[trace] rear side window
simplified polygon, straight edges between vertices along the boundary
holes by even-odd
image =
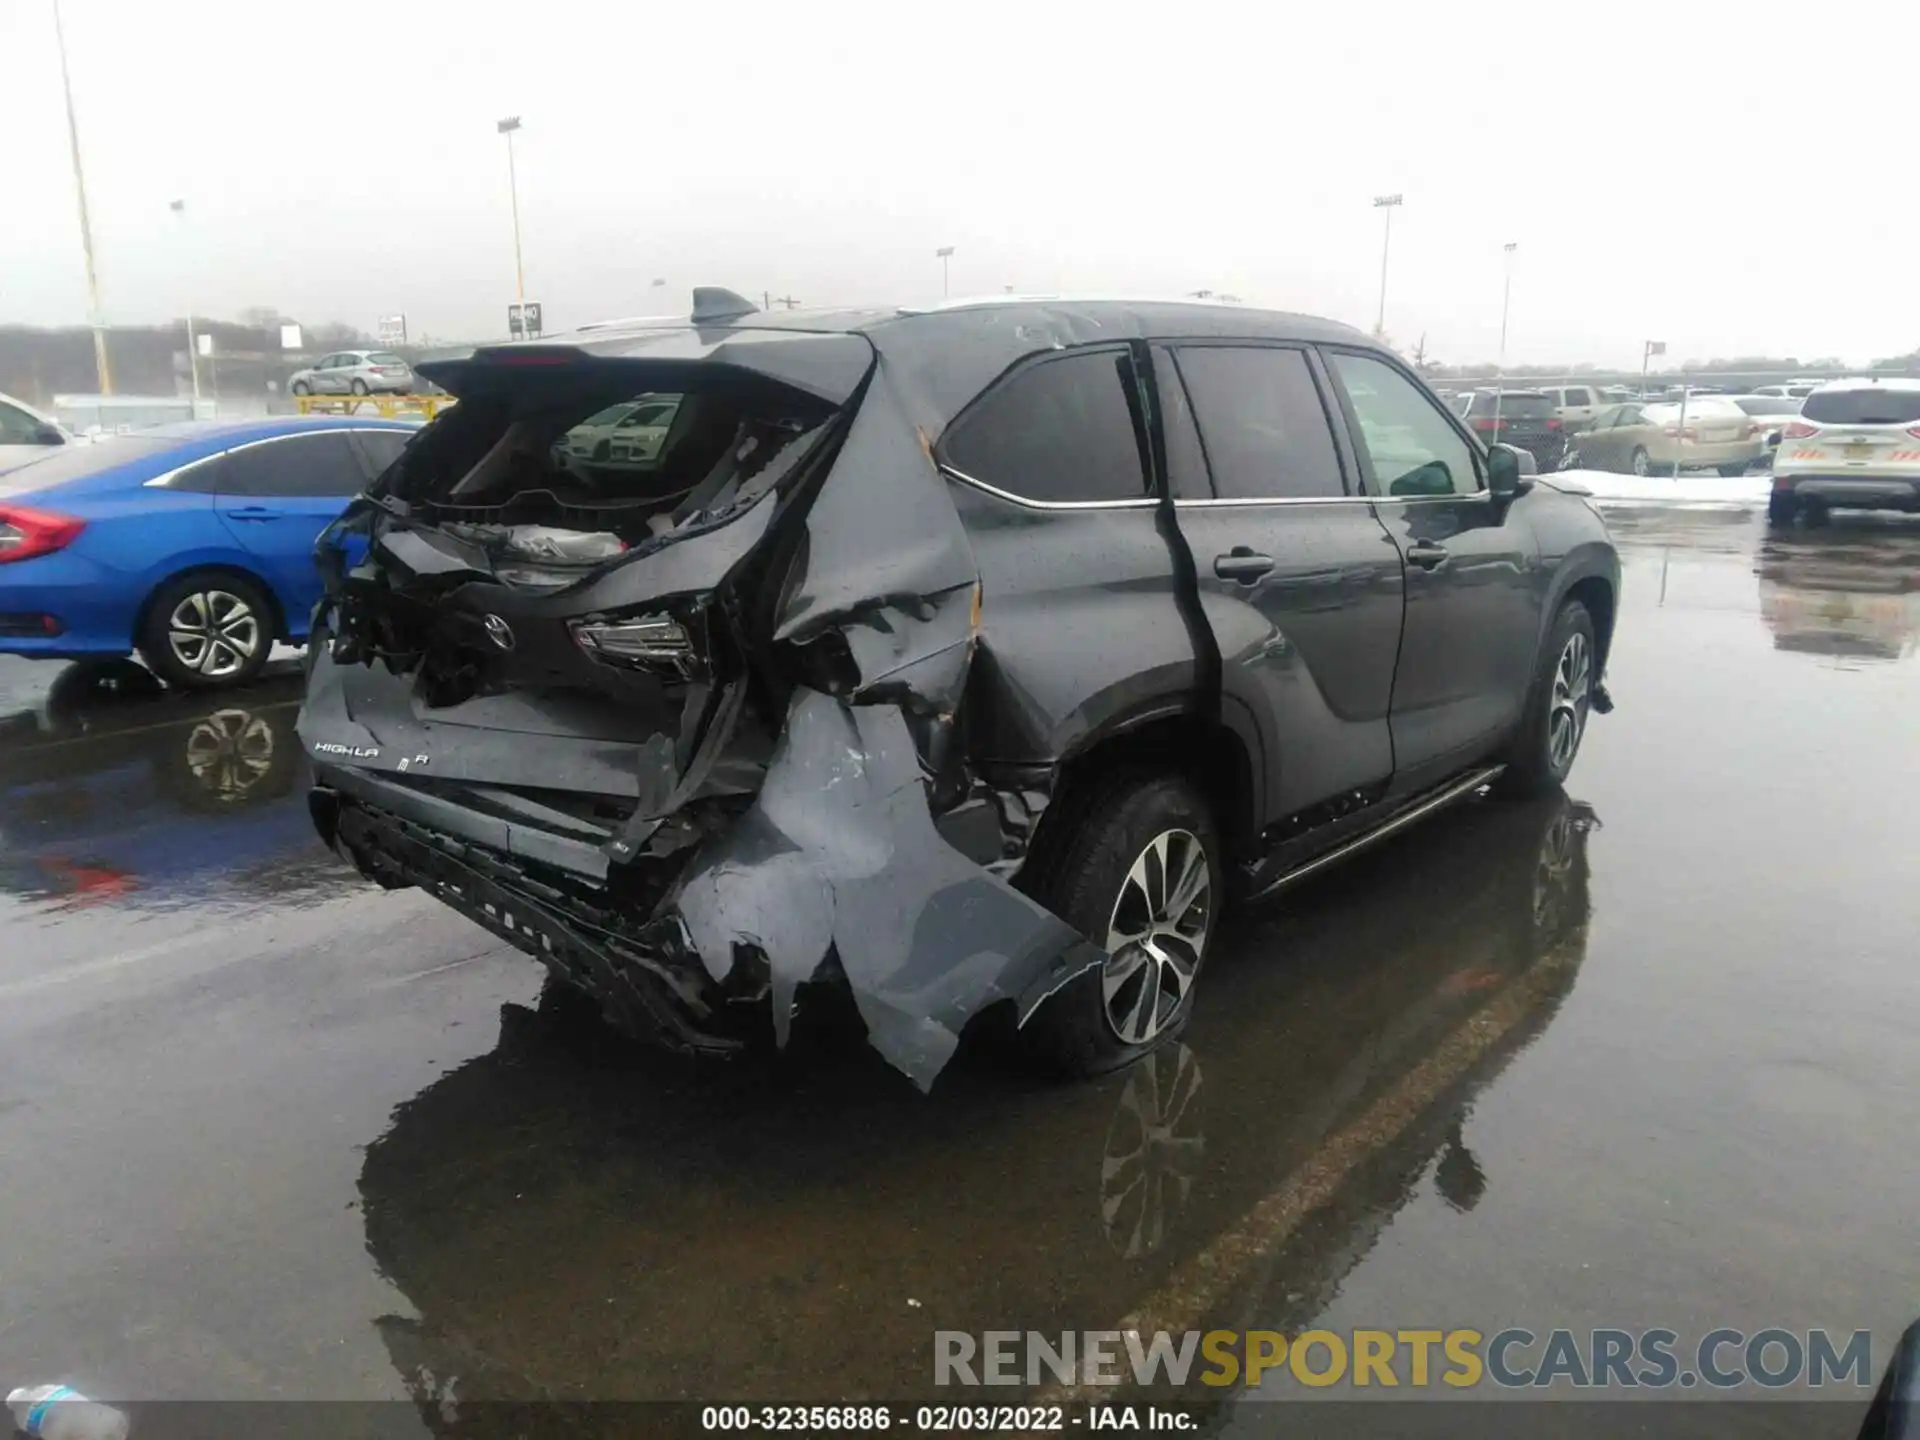
[[[366,486],[366,476],[343,432],[279,438],[228,452],[219,482],[221,494],[240,496],[353,496]]]
[[[1047,503],[1135,500],[1150,497],[1133,397],[1133,374],[1128,351],[1114,349],[1070,354],[1030,366],[985,395],[958,420],[941,443],[945,461],[963,475],[1022,498]]]
[[[1858,389],[1817,392],[1807,397],[1801,411],[1803,419],[1816,423],[1844,425],[1911,424],[1920,420],[1920,391],[1898,390],[1879,387],[1863,387]]]
[[[1222,498],[1247,499],[1339,497],[1344,493],[1332,431],[1304,352],[1280,347],[1180,347],[1176,352],[1178,366],[1187,385],[1216,492]]]
[[[376,478],[397,459],[411,436],[406,432],[377,430],[351,431],[350,442],[361,462],[362,473],[369,482]]]

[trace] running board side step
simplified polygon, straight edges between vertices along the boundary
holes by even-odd
[[[1505,765],[1492,765],[1467,774],[1446,784],[1393,814],[1379,825],[1336,846],[1332,849],[1261,884],[1244,897],[1247,902],[1257,901],[1372,846],[1490,783],[1504,771]]]

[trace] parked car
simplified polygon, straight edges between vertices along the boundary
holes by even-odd
[[[1920,381],[1894,378],[1858,378],[1833,381],[1806,397],[1799,417],[1786,426],[1774,463],[1774,485],[1769,504],[1769,520],[1783,526],[1802,516],[1817,524],[1834,508],[1879,509],[1920,512]]]
[[[1753,421],[1762,444],[1762,452],[1756,464],[1769,467],[1780,444],[1784,427],[1801,412],[1802,402],[1791,397],[1753,394],[1728,397]]]
[[[340,351],[323,357],[312,367],[296,372],[289,380],[289,392],[296,396],[337,394],[368,395],[376,393],[411,394],[415,385],[414,372],[404,357],[391,351]]]
[[[1600,513],[1505,445],[1484,446],[1394,353],[1345,325],[1236,307],[1011,299],[910,310],[762,314],[736,295],[701,290],[691,325],[640,324],[482,349],[427,372],[459,399],[316,547],[328,588],[316,619],[300,733],[315,766],[314,816],[322,837],[381,885],[422,887],[588,992],[620,1027],[702,1054],[787,1035],[802,991],[850,994],[875,1049],[921,1085],[930,1085],[972,1017],[1005,1002],[1033,1047],[1074,1072],[1106,1069],[1145,1054],[1184,1025],[1225,904],[1259,897],[1490,783],[1517,794],[1551,790],[1568,772],[1595,707],[1614,625],[1619,563]],[[683,396],[670,439],[648,471],[562,472],[552,460],[569,429],[618,401],[670,388]]]
[[[1567,434],[1556,412],[1554,400],[1544,391],[1529,389],[1476,389],[1458,398],[1455,409],[1479,438],[1488,444],[1503,443],[1528,451],[1541,469],[1553,469],[1559,465],[1567,449]]]
[[[1542,391],[1551,401],[1562,432],[1569,435],[1589,427],[1601,408],[1618,401],[1609,399],[1599,388],[1591,385],[1544,386]]]
[[[1571,459],[1579,467],[1646,475],[1671,471],[1676,464],[1683,470],[1712,468],[1729,477],[1741,475],[1765,453],[1765,434],[1738,405],[1722,397],[1696,396],[1684,403],[1639,403],[1610,407],[1600,412],[1591,428],[1576,437]]]
[[[678,396],[643,396],[639,400],[612,406],[571,428],[565,438],[565,452],[574,458],[602,463],[612,462],[634,464],[653,459],[663,444],[678,406]]]
[[[417,427],[398,422],[314,418],[237,422],[185,422],[73,447],[0,478],[0,652],[45,659],[139,654],[156,673],[176,687],[207,688],[244,683],[265,665],[273,642],[303,643],[320,584],[312,559],[317,535],[398,452]]]
[[[8,395],[0,394],[0,474],[45,458],[62,448],[76,443],[75,438],[53,418]]]

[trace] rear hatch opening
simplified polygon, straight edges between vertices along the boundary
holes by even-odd
[[[694,754],[730,683],[747,675],[762,638],[727,583],[768,532],[772,513],[815,456],[828,451],[839,405],[780,381],[718,364],[600,359],[533,350],[462,367],[459,404],[419,436],[366,496],[321,537],[318,558],[328,581],[310,657],[310,728],[318,751],[426,794],[459,786],[467,803],[491,815],[515,806],[519,824],[587,843],[610,843],[640,807],[663,804]],[[727,723],[740,736],[728,766],[714,765],[707,780],[723,794],[749,789],[779,720],[735,703]]]

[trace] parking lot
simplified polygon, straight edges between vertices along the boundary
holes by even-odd
[[[1911,801],[1920,777],[1920,526],[1897,517],[1838,516],[1828,528],[1771,535],[1751,511],[1613,511],[1627,572],[1610,681],[1617,712],[1595,722],[1565,799],[1459,808],[1235,922],[1182,1044],[1101,1083],[1043,1083],[983,1042],[925,1096],[870,1056],[692,1070],[639,1054],[549,995],[536,965],[420,894],[367,888],[319,848],[307,819],[292,674],[210,701],[159,695],[127,675],[0,659],[0,1154],[9,1157],[0,1334],[11,1383],[73,1375],[104,1397],[404,1400],[415,1432],[470,1433],[446,1400],[909,1399],[929,1393],[934,1330],[1458,1326],[1872,1329],[1876,1372],[1920,1307],[1919,1157],[1906,1141],[1920,1084]],[[1854,1433],[1865,1395],[1851,1391],[1802,1407],[1691,1406],[1693,1433]],[[1269,1385],[1221,1412],[1228,1432],[1278,1389]]]

